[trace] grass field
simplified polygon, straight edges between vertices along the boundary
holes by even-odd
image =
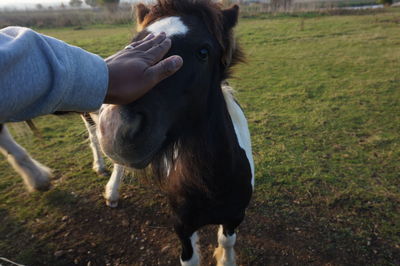
[[[352,16],[315,16],[248,18],[240,21],[237,32],[248,59],[248,63],[237,67],[236,78],[230,81],[238,91],[237,96],[249,119],[256,163],[256,191],[245,221],[239,229],[237,249],[240,265],[400,265],[400,8],[394,8],[384,12]],[[43,141],[20,133],[15,137],[38,160],[54,169],[55,177],[53,189],[47,192],[29,194],[25,191],[22,182],[5,161],[0,161],[0,255],[26,265],[88,265],[162,265],[178,265],[178,243],[168,222],[168,212],[163,197],[152,187],[134,179],[127,179],[122,189],[120,207],[114,210],[106,208],[101,195],[108,177],[97,177],[91,170],[91,156],[83,123],[77,115],[61,117],[46,116],[35,120],[44,135]],[[59,38],[105,57],[125,46],[133,34],[133,25],[93,26],[78,30],[67,28],[41,30],[41,32]],[[215,243],[215,228],[204,230],[202,237],[206,263],[211,262],[211,251]]]

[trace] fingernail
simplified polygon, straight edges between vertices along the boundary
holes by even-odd
[[[174,70],[175,69],[181,66],[183,62],[182,58],[179,56],[173,56],[171,59],[171,66]]]

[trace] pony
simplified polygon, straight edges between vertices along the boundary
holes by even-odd
[[[239,7],[235,5],[228,9],[223,9],[221,5],[210,0],[159,0],[153,5],[137,4],[136,11],[138,32],[132,41],[139,41],[151,33],[156,34],[163,32],[172,40],[172,46],[166,57],[175,54],[183,57],[184,65],[177,73],[163,81],[140,99],[128,105],[104,105],[100,108],[97,129],[98,140],[103,151],[116,165],[116,169],[145,169],[166,194],[172,213],[174,229],[180,241],[182,249],[180,257],[181,265],[200,265],[197,230],[207,225],[220,225],[218,232],[218,246],[214,253],[218,265],[235,265],[234,245],[237,237],[235,231],[245,217],[245,211],[250,201],[254,186],[254,164],[252,156],[250,135],[246,118],[241,108],[233,96],[232,88],[227,85],[226,79],[230,77],[232,67],[243,60],[243,54],[234,37],[233,28],[238,23]],[[109,185],[115,189],[119,185],[117,176]]]
[[[48,190],[51,186],[50,178],[52,177],[52,171],[48,168],[31,157],[27,151],[16,142],[4,124],[0,124],[0,151],[7,159],[16,172],[20,174],[29,192],[36,191],[43,191]],[[93,170],[99,175],[104,176],[108,174],[98,141],[95,127],[97,118],[97,114],[95,113],[80,113],[81,117],[83,120],[89,135],[90,144],[93,155]],[[41,134],[30,120],[28,124],[37,136]],[[107,206],[116,207],[116,204],[109,201],[106,196]],[[57,112],[56,115],[61,115],[68,112]],[[112,171],[114,172],[118,172],[117,170]]]
[[[16,171],[20,174],[23,179],[25,184],[29,191],[42,191],[50,189],[50,184],[51,170],[45,166],[38,162],[29,155],[26,150],[17,143],[13,138],[4,124],[0,124],[0,152],[7,158],[9,162]]]

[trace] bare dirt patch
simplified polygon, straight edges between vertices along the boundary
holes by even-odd
[[[130,184],[123,187],[119,207],[114,209],[105,206],[100,189],[81,195],[62,190],[61,186],[53,191],[48,202],[54,209],[56,220],[49,223],[52,213],[44,213],[43,220],[28,221],[24,224],[9,224],[14,228],[19,227],[12,235],[6,236],[15,245],[5,249],[7,258],[26,258],[21,262],[30,265],[179,265],[180,244],[172,229],[168,205],[163,195],[156,189],[151,188],[147,185],[134,185]],[[368,261],[368,257],[362,256],[354,260],[353,250],[346,250],[342,243],[327,250],[326,246],[333,244],[321,237],[321,225],[312,220],[301,222],[300,217],[285,220],[273,210],[268,210],[266,203],[256,199],[252,201],[245,220],[239,228],[236,249],[239,265],[340,265],[351,263],[358,265]],[[216,244],[217,226],[209,226],[199,231],[203,265],[215,265],[212,256]],[[2,222],[10,222],[9,217],[3,212]]]

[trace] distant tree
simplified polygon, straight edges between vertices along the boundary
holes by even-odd
[[[72,7],[80,7],[82,4],[83,3],[82,0],[70,0],[69,5]]]
[[[98,1],[96,0],[85,0],[85,3],[90,6],[92,7],[96,7],[98,5]]]
[[[60,6],[61,9],[65,9],[66,7],[64,3],[62,2]]]
[[[37,4],[36,5],[36,9],[42,10],[43,9],[43,5],[39,3]]]
[[[120,0],[99,0],[98,3],[103,6],[107,8],[110,12],[115,12],[117,10]]]

